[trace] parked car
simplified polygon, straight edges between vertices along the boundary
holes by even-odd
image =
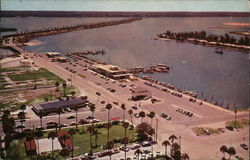
[[[70,116],[68,116],[67,119],[74,119],[76,117],[72,115]]]
[[[147,141],[146,141],[142,143],[143,148],[144,147],[151,146],[151,143]]]
[[[44,130],[46,128],[39,126],[38,127],[37,125],[36,130]]]
[[[75,122],[71,122],[70,126],[76,126],[78,124]]]
[[[105,104],[105,101],[104,100],[99,103],[104,104]]]
[[[248,150],[248,146],[245,144],[240,144],[240,145],[243,149]]]
[[[131,149],[129,147],[121,146],[119,149],[123,151],[127,152]]]
[[[140,148],[140,145],[139,144],[135,144],[131,146],[131,148],[132,150]]]
[[[139,118],[140,117],[138,113],[136,113],[135,112],[134,117]]]
[[[138,108],[136,106],[132,106],[132,109],[137,110]]]
[[[86,119],[94,119],[96,117],[92,116],[87,116]]]
[[[116,105],[120,104],[116,101],[112,102]]]
[[[68,107],[64,109],[67,110],[65,111],[71,112],[71,109]]]

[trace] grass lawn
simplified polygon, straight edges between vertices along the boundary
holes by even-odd
[[[15,67],[5,68],[0,68],[0,73],[7,72],[16,71],[20,71],[24,69],[28,69],[30,67],[26,65],[22,65],[22,66]]]
[[[90,136],[88,132],[82,132],[82,126],[79,126],[79,130],[73,137],[74,143],[74,147],[79,147],[79,149],[75,149],[74,152],[74,156],[77,156],[86,153],[90,151]],[[24,155],[26,155],[23,140],[19,140],[17,144],[17,142],[13,142],[11,146],[12,150],[18,150],[18,153],[14,152],[11,152],[11,155],[13,155],[19,160],[28,160],[31,158]],[[106,128],[101,128],[99,129],[98,130],[99,134],[97,140],[97,147],[93,149],[93,153],[94,152],[102,151],[102,145],[105,145],[107,141],[107,133],[108,133]],[[123,138],[124,136],[124,128],[120,125],[113,125],[111,129],[110,130],[110,140],[119,139]],[[127,135],[129,138],[131,140],[136,138],[135,130],[133,129],[127,129]],[[57,153],[54,153],[54,157],[56,157],[56,160],[63,160],[64,158]],[[94,147],[95,145],[95,136],[92,136],[92,143]],[[45,132],[42,138],[47,138],[49,132]],[[119,143],[115,143],[115,147],[119,147],[121,144]],[[61,129],[61,131],[69,130],[68,128],[66,129]],[[84,126],[84,130],[86,131],[87,127],[88,126]],[[33,160],[35,158],[36,160],[36,156],[33,156]],[[71,151],[69,155],[68,157],[72,156],[71,155]],[[52,144],[47,144],[50,145]]]
[[[238,129],[243,128],[250,125],[250,120],[244,119],[240,119],[242,120],[238,120],[237,119],[236,124],[234,120],[230,121],[229,120],[226,124],[226,126],[230,126],[234,128],[240,128]]]
[[[40,69],[31,71],[27,71],[23,73],[19,74],[9,74],[8,76],[11,80],[16,81],[35,80],[34,79],[36,78],[37,80],[40,79],[52,80],[56,82],[57,81],[61,82],[59,83],[63,83],[66,82],[54,74],[50,72],[47,69],[41,68]]]

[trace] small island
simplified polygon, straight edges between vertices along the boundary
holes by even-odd
[[[250,43],[249,38],[248,36],[240,37],[240,39],[236,39],[235,37],[231,36],[227,33],[226,33],[223,35],[208,34],[204,31],[196,32],[198,31],[192,32],[172,32],[168,30],[166,32],[159,34],[157,34],[157,38],[153,38],[156,40],[176,40],[184,42],[190,42],[195,44],[199,44],[213,46],[218,46],[225,47],[231,49],[238,49],[242,51],[246,50],[250,50]]]

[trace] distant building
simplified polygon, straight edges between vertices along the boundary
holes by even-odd
[[[40,114],[44,115],[44,116],[48,114],[48,113],[55,112],[59,109],[72,108],[75,106],[81,107],[85,107],[86,105],[86,103],[87,97],[81,97],[79,98],[75,98],[64,100],[52,101],[43,103],[33,104],[32,103],[33,109],[33,110],[36,114],[40,115]]]
[[[61,53],[55,52],[47,52],[46,55],[50,58],[56,57],[61,55],[59,54]]]
[[[152,94],[146,89],[142,87],[138,87],[131,89],[132,95],[132,100],[136,100],[134,101],[144,99],[152,97]]]
[[[24,142],[26,151],[27,156],[28,155],[36,155],[37,154],[36,149],[37,149],[36,144],[34,139],[30,140],[32,141],[26,141]]]
[[[127,73],[127,71],[119,67],[120,66],[110,65],[97,64],[92,66],[92,70],[93,70],[98,73],[113,79],[117,80],[124,79],[128,79],[130,76],[131,75]]]

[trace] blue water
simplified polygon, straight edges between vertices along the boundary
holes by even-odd
[[[248,0],[1,0],[1,10],[39,10],[46,11],[44,10],[63,11],[232,11],[239,12],[237,11],[245,12],[249,12]]]

